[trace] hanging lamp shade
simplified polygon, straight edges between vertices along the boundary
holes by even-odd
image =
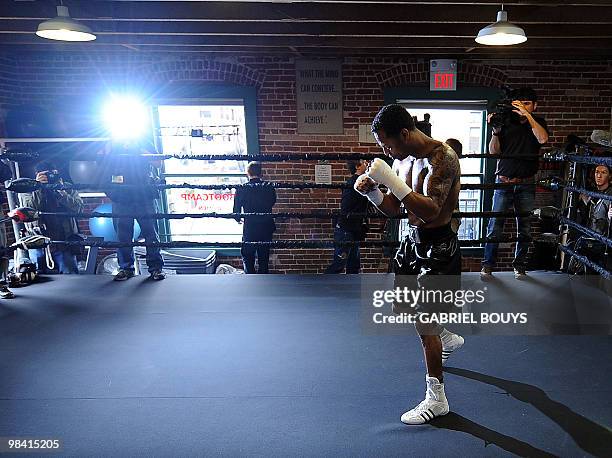
[[[497,13],[497,22],[489,25],[480,30],[475,40],[477,43],[485,45],[499,45],[503,46],[519,44],[528,40],[523,29],[507,21],[507,12],[502,10]]]
[[[96,37],[90,28],[83,24],[71,18],[67,7],[63,6],[57,6],[57,17],[50,19],[39,24],[36,35],[48,39],[62,41],[71,41],[76,42],[91,41],[96,39]]]

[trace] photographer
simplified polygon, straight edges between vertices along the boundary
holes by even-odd
[[[545,120],[533,114],[537,107],[537,95],[532,88],[521,88],[510,92],[507,100],[498,105],[498,112],[488,115],[487,122],[492,125],[492,135],[489,145],[489,153],[507,156],[518,156],[514,158],[504,158],[497,160],[496,183],[513,184],[510,186],[495,190],[493,198],[492,212],[504,212],[513,208],[516,212],[528,212],[533,210],[535,195],[535,176],[538,170],[540,146],[547,142],[549,134]],[[513,263],[515,278],[522,279],[526,278],[527,258],[531,228],[529,217],[517,217],[516,221],[519,240],[516,245],[515,256]],[[481,277],[484,281],[491,277],[493,268],[496,264],[498,247],[498,243],[486,243],[485,254],[482,266]],[[487,230],[487,238],[498,238],[502,235],[504,218],[490,218]]]
[[[44,212],[58,212],[81,213],[84,207],[83,201],[75,190],[60,190],[42,189],[23,196],[23,205]],[[67,241],[74,240],[79,234],[78,226],[75,218],[69,218],[46,215],[42,215],[37,223],[33,223],[33,230],[53,240],[60,241]],[[78,274],[77,260],[76,255],[77,251],[74,247],[52,246],[51,253],[56,269],[62,274]],[[60,184],[64,183],[56,166],[50,162],[44,161],[35,166],[36,181],[45,184]],[[38,251],[36,258],[38,272],[47,272],[47,268],[44,256]]]

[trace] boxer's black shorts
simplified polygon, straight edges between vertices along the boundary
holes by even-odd
[[[461,255],[457,236],[449,224],[441,227],[429,229],[422,229],[410,227],[408,234],[401,244],[394,259],[395,287],[439,291],[455,291],[461,288]],[[394,313],[429,313],[448,312],[452,310],[454,304],[435,302],[419,303],[410,308],[396,302],[393,308]]]

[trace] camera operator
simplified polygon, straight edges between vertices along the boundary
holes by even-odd
[[[57,212],[80,213],[84,207],[83,201],[75,190],[62,190],[40,189],[23,196],[23,204],[36,210],[44,212]],[[46,215],[42,215],[37,223],[32,223],[32,229],[53,240],[62,241],[75,240],[79,233],[78,226],[75,218],[69,218]],[[78,247],[52,246],[51,253],[56,269],[62,274],[78,274],[77,257]],[[60,184],[64,183],[56,166],[52,162],[44,161],[35,165],[36,181],[45,184]],[[36,250],[36,260],[38,271],[44,273],[48,271],[45,260],[41,250]]]
[[[537,107],[537,95],[533,89],[524,87],[510,92],[507,100],[501,104],[497,113],[489,114],[486,121],[492,125],[492,135],[489,145],[489,153],[510,156],[523,156],[514,158],[502,158],[497,161],[496,183],[506,183],[511,185],[494,191],[492,210],[496,212],[504,212],[513,208],[517,212],[528,212],[533,210],[535,195],[535,176],[538,170],[539,160],[539,152],[541,145],[547,142],[549,135],[547,125],[543,118],[533,114]],[[529,217],[517,217],[516,221],[519,240],[516,245],[515,256],[513,263],[515,278],[522,279],[526,278],[527,257],[530,240],[531,223]],[[481,277],[484,281],[491,277],[493,268],[496,264],[498,247],[498,243],[486,243],[485,254],[482,266]],[[504,218],[490,218],[487,230],[487,238],[498,238],[502,235]]]

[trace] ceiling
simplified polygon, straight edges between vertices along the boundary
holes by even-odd
[[[525,43],[510,47],[489,47],[477,44],[473,39],[480,28],[494,21],[501,2],[456,0],[452,1],[294,0],[208,1],[168,0],[164,1],[136,0],[63,0],[63,4],[69,7],[71,16],[92,28],[99,38],[88,44],[58,43],[37,37],[34,32],[40,22],[56,15],[55,7],[60,0],[1,0],[0,5],[0,50],[11,52],[61,50],[160,52],[169,53],[192,52],[196,53],[319,56],[356,55],[401,55],[470,58],[612,58],[612,1],[512,1],[503,3],[510,21],[524,28],[529,40]]]

